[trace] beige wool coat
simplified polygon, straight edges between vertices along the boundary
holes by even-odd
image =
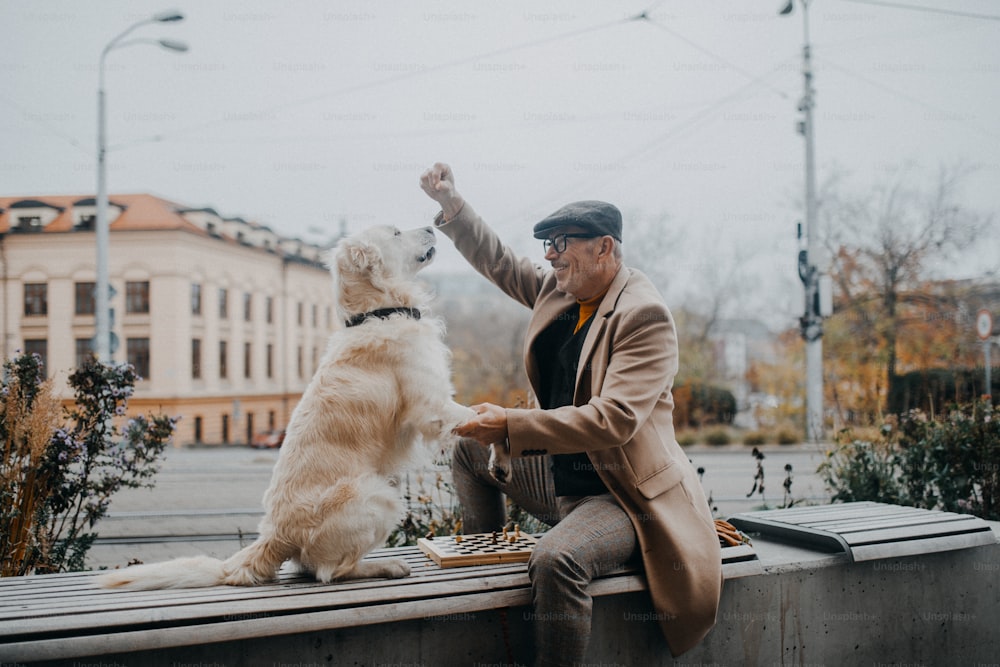
[[[697,645],[714,625],[722,588],[720,547],[713,520],[697,474],[674,437],[672,385],[678,369],[678,348],[673,319],[659,292],[641,272],[622,267],[596,311],[583,345],[573,405],[552,409],[507,409],[509,443],[513,457],[586,451],[605,484],[630,517],[635,528],[653,605],[672,654],[677,656]],[[461,212],[447,223],[440,214],[435,222],[470,264],[508,295],[533,310],[524,345],[526,371],[533,391],[539,391],[539,369],[530,351],[535,339],[552,321],[575,303],[574,298],[557,290],[552,272],[512,253],[467,203]]]

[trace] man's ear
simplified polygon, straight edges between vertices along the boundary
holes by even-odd
[[[609,236],[603,236],[600,240],[600,247],[599,254],[603,256],[609,256],[613,255],[615,244],[613,237]]]

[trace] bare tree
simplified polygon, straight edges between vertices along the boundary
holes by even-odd
[[[643,271],[663,294],[667,295],[672,282],[679,276],[675,267],[678,260],[682,255],[682,249],[686,235],[684,227],[672,220],[668,214],[664,213],[652,216],[630,211],[625,214],[625,226],[623,244],[626,265]]]
[[[700,247],[693,248],[694,241],[689,235],[690,226],[700,221],[676,222],[666,213],[653,216],[634,214],[627,216],[625,247],[626,264],[644,272],[664,295],[676,318],[683,358],[680,378],[708,381],[717,379],[717,349],[710,337],[723,317],[732,316],[736,305],[744,302],[747,290],[753,281],[747,279],[747,263],[751,254],[746,248],[735,247],[728,256],[727,249],[719,247],[718,241],[723,232],[716,230],[703,234]]]
[[[926,287],[931,265],[950,258],[969,246],[987,229],[990,219],[965,207],[961,202],[961,187],[973,170],[965,166],[941,167],[934,183],[928,188],[918,184],[912,166],[901,170],[862,194],[847,193],[843,173],[837,173],[824,185],[819,208],[824,242],[831,259],[830,271],[837,289],[837,310],[849,316],[852,330],[864,350],[878,350],[878,363],[884,364],[886,391],[891,397],[897,375],[898,345],[908,323],[904,315],[905,305],[933,305],[936,298]]]

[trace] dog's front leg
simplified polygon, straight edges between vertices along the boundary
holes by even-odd
[[[432,418],[429,424],[430,430],[426,435],[444,443],[453,442],[456,438],[453,429],[475,417],[476,413],[470,408],[451,401],[440,409]]]

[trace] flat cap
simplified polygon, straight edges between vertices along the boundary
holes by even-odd
[[[534,237],[539,239],[548,237],[551,232],[558,228],[569,226],[577,226],[601,236],[609,235],[620,242],[622,238],[622,216],[618,208],[611,204],[601,201],[587,200],[567,204],[538,223],[534,227]]]

